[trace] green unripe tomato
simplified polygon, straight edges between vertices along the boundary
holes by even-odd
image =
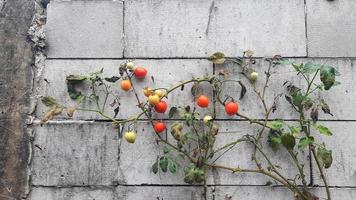
[[[254,71],[254,73],[253,71],[250,75],[250,79],[253,81],[256,81],[258,78],[258,73]]]
[[[206,115],[203,119],[204,123],[207,125],[211,122],[212,118],[210,115]]]
[[[132,62],[127,62],[126,65],[127,69],[133,69],[134,65],[134,63]]]
[[[133,131],[127,131],[129,132],[125,132],[124,135],[125,140],[130,143],[134,143],[136,139],[136,133]]]

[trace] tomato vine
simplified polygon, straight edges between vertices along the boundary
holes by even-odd
[[[337,85],[336,77],[338,73],[335,68],[326,65],[311,63],[297,63],[278,56],[265,59],[269,66],[264,73],[265,79],[262,88],[257,87],[256,82],[260,81],[258,72],[254,69],[256,61],[253,57],[253,51],[245,51],[242,57],[234,58],[228,58],[219,51],[208,58],[215,64],[223,65],[227,63],[231,63],[238,67],[242,75],[239,80],[228,79],[230,74],[228,67],[214,75],[201,77],[181,82],[170,88],[142,88],[146,99],[140,99],[138,89],[133,83],[133,79],[144,79],[148,72],[144,67],[136,67],[132,61],[123,62],[119,68],[117,76],[103,77],[103,69],[87,75],[70,75],[66,77],[68,95],[77,102],[77,106],[69,105],[70,106],[61,105],[54,98],[47,96],[42,98],[43,104],[49,107],[49,111],[44,115],[41,121],[45,123],[65,110],[70,118],[75,112],[80,111],[93,112],[112,122],[115,128],[123,127],[121,135],[130,143],[134,143],[137,136],[135,126],[139,119],[148,119],[155,133],[157,144],[161,145],[163,153],[153,161],[152,169],[153,173],[164,172],[176,173],[181,168],[184,172],[184,182],[191,184],[201,184],[205,187],[203,197],[207,197],[207,170],[214,169],[228,170],[234,173],[255,173],[264,175],[283,185],[289,189],[297,200],[313,200],[319,198],[310,191],[305,172],[305,166],[299,153],[303,151],[310,151],[313,159],[317,165],[321,177],[324,183],[327,199],[331,200],[330,192],[324,171],[332,165],[332,153],[323,142],[316,139],[311,130],[315,128],[321,135],[332,136],[331,130],[318,122],[319,111],[332,115],[329,107],[326,102],[317,92],[326,91]],[[286,88],[284,96],[294,111],[299,115],[298,124],[282,120],[271,119],[271,114],[277,110],[277,102],[284,94],[272,96],[273,102],[268,104],[267,97],[271,97],[267,89],[276,66],[283,66],[290,65],[305,82],[306,88],[300,88],[289,81],[282,84]],[[215,142],[220,132],[218,123],[216,122],[217,106],[223,106],[227,116],[235,116],[261,127],[257,133],[245,135],[220,147],[216,146]],[[241,168],[237,166],[226,166],[215,162],[240,143],[248,143],[254,147],[250,157],[255,164],[255,168]],[[135,97],[137,106],[141,111],[138,115],[120,120],[115,118],[120,110],[120,100],[111,89],[112,85],[119,81],[123,92],[132,91]],[[243,84],[242,79],[247,79],[251,85],[254,93],[263,107],[264,119],[252,119],[239,111],[240,101],[247,94],[247,87]],[[191,84],[191,92],[196,100],[195,104],[203,109],[211,109],[209,114],[202,115],[195,107],[168,105],[166,100],[173,91],[182,90]],[[283,173],[266,152],[266,148],[271,148],[276,151],[286,151],[290,157],[298,175],[293,178]],[[240,95],[238,99],[228,95],[221,95],[225,83],[235,83],[240,89]],[[155,119],[153,113],[166,113],[169,106],[168,115],[170,119],[177,115],[181,118],[168,127],[164,121]],[[196,92],[201,83],[209,83],[212,89],[212,96]],[[87,96],[76,89],[79,84],[86,84],[90,86],[91,94]],[[115,114],[111,116],[105,112],[109,96],[113,96],[114,101],[109,104]],[[89,109],[78,106],[85,101],[89,101],[95,103],[95,108]],[[262,145],[265,133],[270,147],[266,147]],[[104,92],[104,97],[99,97],[97,91],[100,87]],[[184,160],[190,162],[186,166]],[[320,82],[316,81],[319,74]],[[297,180],[301,181],[302,185],[298,184]],[[166,133],[171,133],[171,137]]]

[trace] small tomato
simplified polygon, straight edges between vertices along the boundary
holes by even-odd
[[[134,65],[134,63],[130,61],[131,62],[127,62],[126,64],[126,68],[129,69],[133,69]]]
[[[156,133],[160,133],[166,130],[166,126],[164,122],[156,122],[154,125],[154,129]]]
[[[128,131],[124,133],[124,137],[126,141],[130,143],[134,143],[136,139],[136,133],[133,131]]]
[[[122,80],[120,84],[122,90],[127,91],[129,91],[132,87],[132,85],[130,81],[128,80]]]
[[[250,75],[250,80],[255,81],[258,79],[258,73],[254,71],[254,73],[253,71]]]
[[[225,110],[227,114],[231,116],[236,114],[238,111],[239,107],[237,103],[235,102],[227,102],[225,105]]]
[[[150,97],[149,96],[154,94],[153,90],[151,89],[153,88],[145,87],[143,91],[143,92],[146,97]]]
[[[160,102],[160,97],[159,96],[154,94],[155,95],[150,95],[148,98],[148,102],[152,105],[154,106]]]
[[[209,115],[208,115],[204,117],[203,120],[206,125],[209,125],[210,121],[211,123],[212,117]]]
[[[161,98],[165,96],[166,94],[166,92],[162,90],[156,90],[153,92]]]
[[[141,78],[139,79],[145,78],[145,77],[147,74],[147,69],[143,67],[136,67],[133,72],[136,78]]]
[[[209,98],[207,96],[203,95],[201,95],[201,97],[200,95],[196,101],[197,105],[203,108],[208,107],[209,103]]]
[[[156,112],[160,113],[164,113],[167,109],[167,104],[166,102],[161,100],[160,102],[155,105],[155,107],[154,107]]]

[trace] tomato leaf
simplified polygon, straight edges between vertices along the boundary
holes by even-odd
[[[309,146],[309,145],[314,143],[314,138],[310,136],[308,137],[304,137],[300,138],[298,146],[299,149],[304,149]]]
[[[67,81],[83,81],[87,79],[87,77],[82,75],[68,75],[66,78]]]
[[[109,78],[107,77],[103,79],[108,82],[114,83],[120,79],[120,77],[114,76],[113,76]]]
[[[114,110],[114,114],[113,118],[115,118],[119,112],[120,108],[120,105],[118,105]]]
[[[296,143],[294,136],[290,134],[285,134],[281,136],[281,142],[283,145],[284,146],[288,149],[291,149],[289,150],[293,149]]]
[[[334,85],[335,81],[335,77],[337,72],[336,69],[330,66],[325,65],[321,68],[320,73],[320,79],[324,85],[324,89],[327,90],[328,90]]]
[[[171,150],[172,149],[166,146],[164,146],[163,149],[163,153],[166,154],[170,152]]]
[[[326,149],[324,144],[320,146],[317,149],[317,157],[319,161],[323,163],[323,165],[325,168],[329,168],[331,165],[333,161],[332,155],[332,151]]]
[[[212,61],[214,64],[223,64],[225,61],[225,57],[224,53],[220,52],[217,52],[215,53],[208,58],[208,60]]]
[[[273,120],[275,121],[271,121],[267,122],[267,127],[273,130],[279,130],[283,127],[284,121],[280,120]]]
[[[158,162],[156,161],[152,166],[152,170],[154,174],[157,174],[158,172]]]
[[[268,139],[267,141],[271,147],[274,151],[278,150],[279,147],[281,143],[281,138],[276,132],[271,129],[268,135]]]
[[[241,86],[241,90],[239,99],[241,100],[245,95],[247,91],[245,85],[240,81],[238,81],[239,85]]]
[[[167,172],[169,161],[167,157],[161,157],[159,160],[159,165],[161,169],[163,172]]]
[[[169,118],[171,118],[177,113],[178,109],[177,107],[171,107],[169,111],[169,115],[168,113]]]
[[[314,126],[319,132],[320,134],[328,136],[332,136],[333,135],[331,131],[329,130],[330,129],[322,125],[317,125],[319,126]]]
[[[314,123],[318,120],[318,108],[313,108],[310,114],[310,116]]]
[[[44,105],[48,107],[51,107],[59,105],[53,97],[49,96],[45,96],[44,98],[43,96],[41,100]]]
[[[169,171],[172,173],[176,173],[177,169],[177,165],[173,162],[170,162],[169,167]]]

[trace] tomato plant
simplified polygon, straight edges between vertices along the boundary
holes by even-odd
[[[330,190],[325,175],[325,169],[331,167],[333,161],[332,152],[315,134],[311,129],[323,136],[332,136],[332,131],[318,121],[319,111],[332,115],[328,105],[320,93],[327,91],[337,85],[336,77],[338,73],[336,69],[331,66],[312,63],[297,63],[278,56],[263,59],[267,64],[263,78],[259,77],[252,51],[245,51],[242,57],[232,58],[227,58],[219,51],[208,58],[212,63],[223,65],[227,63],[235,65],[241,75],[238,80],[228,79],[231,67],[224,69],[215,75],[194,78],[190,80],[182,81],[170,88],[141,88],[146,99],[141,99],[137,92],[136,85],[132,84],[134,78],[141,79],[145,78],[148,72],[144,67],[135,67],[133,60],[122,63],[116,76],[108,77],[102,77],[102,70],[85,75],[70,75],[66,77],[68,95],[80,105],[84,101],[90,101],[96,105],[96,109],[87,109],[79,107],[61,105],[52,97],[43,97],[42,101],[49,109],[41,121],[45,123],[65,110],[70,118],[78,111],[94,112],[111,121],[116,128],[121,126],[125,140],[130,143],[134,143],[136,139],[138,130],[132,129],[139,119],[146,119],[152,124],[152,130],[155,134],[155,141],[162,146],[163,154],[158,156],[151,167],[154,173],[175,173],[181,169],[184,173],[184,182],[191,184],[204,184],[204,190],[203,196],[207,199],[207,169],[227,170],[233,173],[254,173],[263,175],[289,189],[297,200],[314,200],[320,198],[309,189],[305,173],[305,164],[301,158],[300,152],[305,151],[311,152],[311,158],[316,164],[324,184],[327,198],[331,200]],[[222,107],[227,115],[234,116],[260,128],[255,134],[247,133],[241,137],[222,146],[217,146],[215,142],[221,131],[216,119],[217,113],[217,107]],[[114,94],[110,89],[110,85],[120,80],[120,87],[125,91],[132,90],[132,94],[136,99],[135,105],[142,111],[138,115],[125,119],[119,120],[115,118],[119,111],[120,103],[116,96],[110,105],[114,111],[114,116],[110,116],[106,111],[108,96]],[[252,168],[246,168],[219,164],[215,162],[240,143],[247,143],[252,146],[251,159],[256,165]],[[277,67],[291,66],[297,76],[301,77],[305,82],[305,88],[288,81],[281,86],[285,88],[284,94],[272,95],[267,90],[272,75],[278,72]],[[179,120],[172,123],[167,127],[165,120],[154,119],[153,111],[160,113],[165,113],[167,109],[167,102],[171,93],[179,90],[183,92],[187,85],[191,85],[191,92],[195,100],[194,106],[184,105],[175,106],[171,104],[167,117],[179,116]],[[285,151],[291,165],[295,166],[297,176],[290,178],[288,173],[283,173],[278,165],[273,162],[270,155],[266,152],[266,148],[272,148],[275,151]],[[297,123],[271,118],[271,114],[278,109],[277,102],[282,95],[294,111],[299,115]],[[238,109],[244,106],[243,99],[247,93],[256,97],[264,115],[264,119],[255,119],[245,115]],[[221,94],[226,83],[236,83],[240,91],[239,97]],[[202,83],[209,83],[212,89],[212,96],[197,95],[197,87]],[[78,83],[85,83],[89,85],[91,90],[91,95],[87,96],[75,88]],[[202,115],[195,106],[203,108],[211,113]],[[105,90],[105,95],[99,97],[97,93],[99,88]],[[244,82],[251,84],[252,93],[248,92]],[[180,162],[176,155],[190,164],[184,166],[184,162]],[[273,101],[267,101],[267,95],[272,96]],[[168,137],[163,132],[169,133],[173,137]],[[268,142],[269,147],[261,144]],[[124,130],[126,123],[130,125]],[[211,108],[207,108],[211,102]]]

